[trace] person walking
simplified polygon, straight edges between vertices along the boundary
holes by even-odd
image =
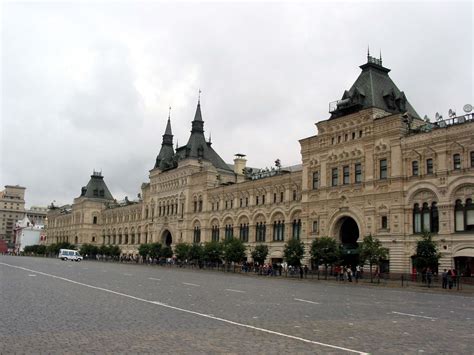
[[[428,283],[428,288],[432,287],[431,286],[432,278],[433,275],[432,272],[430,268],[427,268],[426,275],[427,285]]]
[[[447,271],[445,268],[442,274],[442,287],[443,289],[447,289],[448,282],[448,278]]]
[[[304,271],[302,266],[300,266],[299,270],[300,274],[300,278],[303,279]]]

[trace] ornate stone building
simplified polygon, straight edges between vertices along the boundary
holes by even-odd
[[[139,243],[159,242],[172,246],[179,242],[198,243],[235,236],[242,239],[251,248],[260,242],[270,246],[270,259],[281,261],[285,240],[298,237],[308,245],[318,236],[331,236],[343,244],[346,264],[357,262],[356,246],[367,234],[377,237],[390,251],[385,267],[393,272],[409,272],[417,241],[422,231],[431,231],[442,252],[441,268],[474,269],[474,207],[472,203],[474,188],[474,118],[472,113],[431,123],[420,118],[405,96],[391,80],[381,60],[368,56],[367,63],[361,66],[361,74],[349,90],[344,92],[342,99],[330,104],[330,118],[316,123],[317,134],[301,140],[302,165],[285,169],[259,170],[247,168],[244,156],[236,155],[233,165],[226,164],[205,139],[200,103],[198,103],[189,139],[186,145],[174,149],[169,117],[159,154],[149,176],[149,182],[142,184],[140,200],[116,203],[99,173],[94,173],[89,183],[72,205],[51,209],[49,214],[48,243],[67,240],[78,244],[87,243],[120,245],[124,253],[136,253]]]

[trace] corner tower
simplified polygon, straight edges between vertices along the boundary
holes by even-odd
[[[163,134],[162,144],[161,148],[156,160],[154,168],[157,168],[163,171],[171,169],[176,167],[175,161],[174,157],[175,157],[173,146],[173,137],[171,129],[170,114],[169,114],[167,123],[164,136]]]
[[[180,160],[191,158],[209,161],[215,168],[229,172],[234,172],[213,149],[210,141],[206,142],[204,135],[204,122],[202,118],[200,103],[200,99],[198,102],[192,126],[191,134],[186,145],[181,147],[177,148],[176,153]]]
[[[400,91],[388,74],[390,70],[382,65],[382,56],[378,59],[371,56],[368,51],[367,58],[367,62],[359,67],[363,70],[350,89],[345,91],[341,99],[329,104],[329,113],[331,113],[330,119],[337,118],[343,116],[369,108],[376,108],[381,109],[389,113],[408,113],[414,118],[420,118],[408,101],[403,91]]]

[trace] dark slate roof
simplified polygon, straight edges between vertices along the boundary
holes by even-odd
[[[176,167],[176,162],[174,158],[173,137],[172,133],[171,128],[170,118],[168,116],[168,120],[164,135],[163,136],[162,145],[159,153],[156,159],[154,168],[158,168],[163,171],[171,169]]]
[[[194,158],[210,161],[212,165],[218,169],[229,171],[233,171],[214,150],[211,146],[211,142],[206,142],[204,135],[204,128],[203,130],[204,123],[201,112],[200,103],[199,101],[198,103],[194,119],[192,122],[192,128],[190,137],[186,145],[181,147],[177,148],[176,153],[179,159]]]
[[[332,111],[331,119],[343,116],[368,108],[379,108],[387,112],[394,113],[403,113],[408,112],[413,118],[419,118],[419,116],[406,98],[404,92],[399,90],[388,74],[391,70],[382,66],[382,60],[374,58],[369,55],[367,63],[360,66],[362,72],[349,90],[344,92],[341,100],[337,102],[337,108]]]
[[[114,199],[109,190],[100,172],[93,172],[93,174],[87,186],[83,187],[81,191],[81,197],[100,199],[114,200]]]

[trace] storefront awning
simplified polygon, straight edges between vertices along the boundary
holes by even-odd
[[[464,248],[466,249],[462,249],[454,253],[453,257],[474,257],[474,248]]]

